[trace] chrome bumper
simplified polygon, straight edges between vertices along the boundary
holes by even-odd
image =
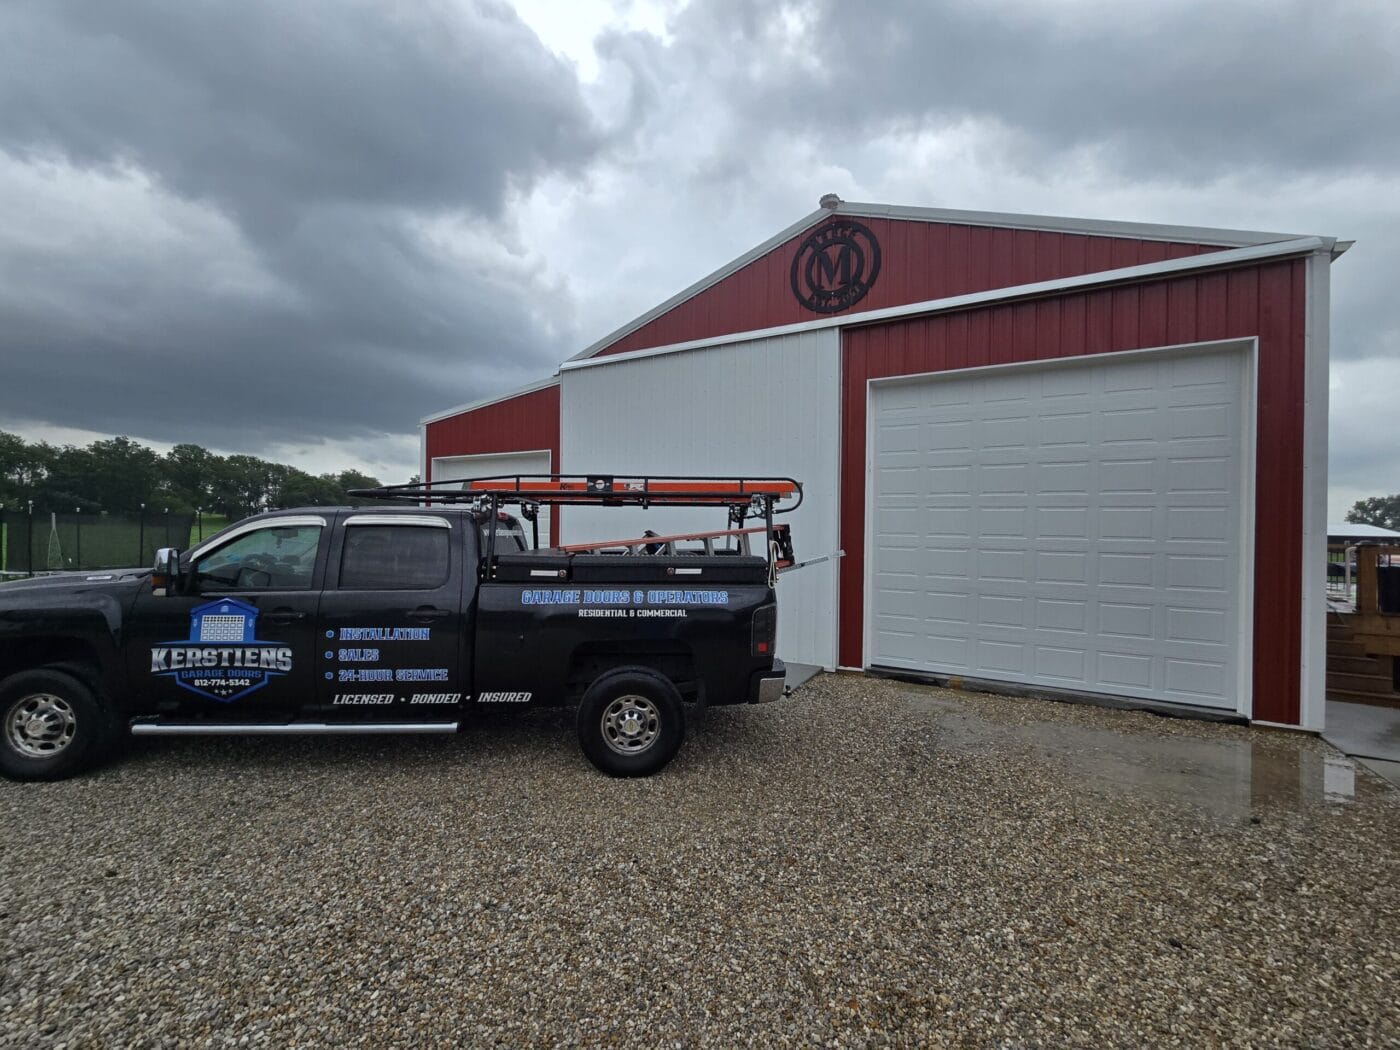
[[[751,681],[749,703],[769,703],[779,700],[785,695],[786,685],[786,670],[783,661],[775,659],[771,670],[756,673]]]

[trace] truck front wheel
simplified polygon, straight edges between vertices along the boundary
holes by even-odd
[[[672,683],[662,675],[644,667],[621,667],[598,676],[585,692],[578,713],[578,731],[582,750],[596,768],[613,776],[626,777],[646,776],[663,768],[679,750],[684,737],[684,710],[680,695]]]
[[[57,670],[46,668],[16,673],[0,683],[0,774],[16,780],[56,780],[73,774],[101,752],[113,735],[110,723],[93,691],[72,675]]]

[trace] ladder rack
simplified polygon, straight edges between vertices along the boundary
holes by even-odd
[[[777,477],[740,477],[584,474],[541,474],[537,475],[502,475],[387,486],[353,491],[349,495],[424,503],[494,502],[497,506],[514,504],[541,506],[592,505],[615,506],[726,506],[732,508],[753,507],[757,514],[770,506],[773,513],[788,513],[801,504],[803,487],[794,479]]]
[[[675,550],[677,542],[701,542],[704,555],[717,554],[714,541],[722,537],[736,537],[743,553],[750,553],[750,535],[764,533],[763,556],[768,562],[771,579],[779,567],[791,566],[794,561],[790,527],[773,523],[774,516],[796,510],[803,498],[802,485],[793,478],[582,474],[539,474],[531,475],[501,475],[386,486],[349,492],[353,496],[412,502],[423,505],[465,503],[485,513],[486,550],[494,553],[501,506],[516,505],[534,528],[534,548],[539,549],[538,520],[540,508],[566,506],[705,507],[726,508],[730,529],[668,536],[648,536],[562,547],[564,554],[612,550],[628,553],[680,554],[699,553]],[[744,527],[749,518],[762,520],[763,526]],[[486,556],[494,565],[495,553]]]

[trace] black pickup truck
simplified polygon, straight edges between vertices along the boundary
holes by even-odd
[[[776,657],[775,571],[792,557],[787,532],[772,520],[801,490],[790,480],[551,477],[471,480],[458,489],[397,486],[369,492],[401,505],[277,510],[234,524],[185,553],[162,549],[153,569],[50,576],[0,585],[0,773],[21,780],[57,779],[79,771],[127,735],[455,733],[474,712],[576,703],[581,748],[597,768],[616,776],[642,776],[660,769],[679,751],[685,731],[685,705],[771,702],[784,693],[784,666]],[[577,505],[725,507],[730,528],[717,532],[538,549],[525,534],[542,507]],[[749,553],[751,540],[762,540],[763,554]]]

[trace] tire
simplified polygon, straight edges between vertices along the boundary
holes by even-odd
[[[17,673],[0,682],[0,773],[11,779],[25,781],[61,780],[83,769],[107,750],[115,735],[110,718],[91,688],[70,673],[50,667]]]
[[[645,667],[622,667],[605,672],[592,683],[584,694],[578,712],[578,733],[583,753],[598,770],[617,777],[641,777],[657,772],[669,763],[681,747],[685,732],[684,706],[676,688],[668,679]]]

